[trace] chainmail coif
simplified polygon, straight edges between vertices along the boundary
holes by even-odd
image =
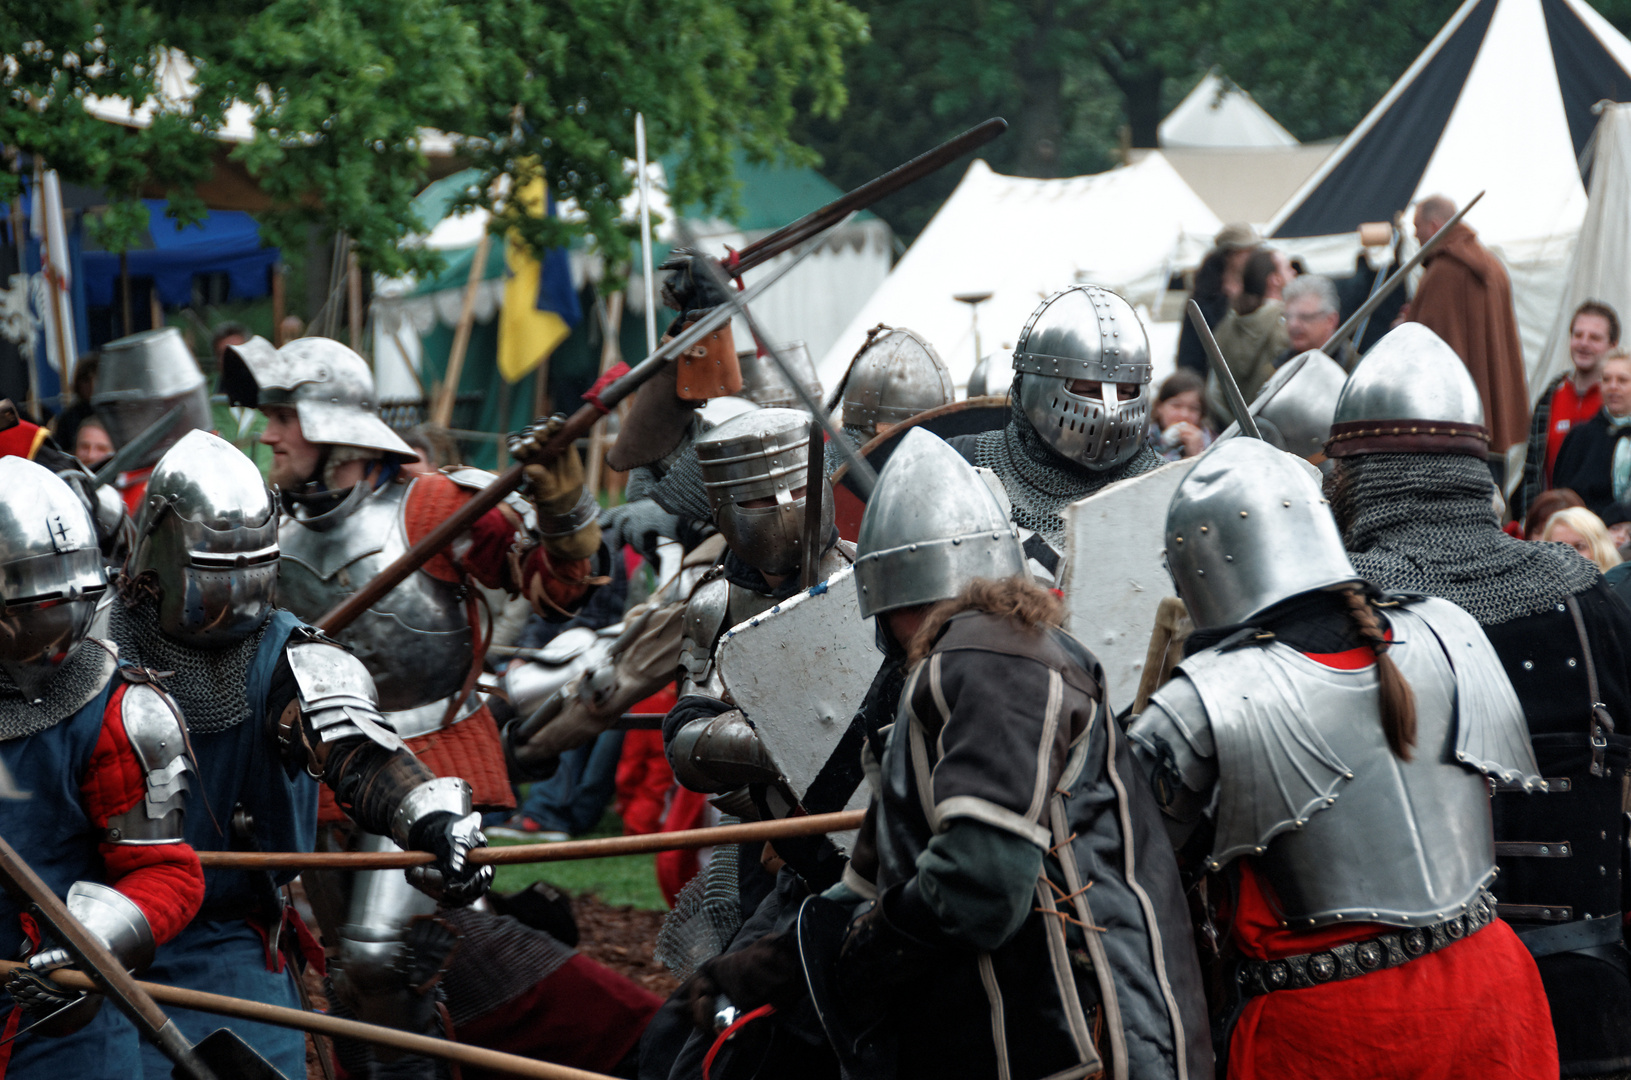
[[[37,703],[32,702],[4,671],[0,669],[0,741],[26,737],[48,729],[75,715],[106,686],[117,664],[111,649],[94,639],[87,639],[78,644],[48,682],[42,699]],[[18,777],[25,788],[32,778]]]
[[[1010,397],[1010,420],[1003,428],[976,435],[974,465],[995,471],[1012,503],[1012,522],[1037,533],[1058,552],[1067,552],[1062,509],[1117,481],[1152,471],[1167,462],[1146,445],[1119,467],[1101,471],[1088,470],[1054,451],[1034,428],[1020,404],[1020,375],[1016,375]]]
[[[159,627],[155,605],[143,596],[117,600],[112,606],[109,633],[125,659],[151,670],[168,673],[161,682],[176,701],[192,734],[212,734],[233,728],[251,718],[252,712],[247,693],[247,675],[270,619],[240,641],[217,651],[197,649],[168,638]]]
[[[1521,541],[1501,531],[1492,503],[1493,485],[1487,466],[1475,457],[1453,454],[1401,453],[1363,455],[1339,460],[1324,485],[1354,567],[1362,577],[1388,590],[1423,593],[1453,601],[1486,627],[1540,612],[1594,585],[1602,577],[1597,567],[1564,544]]]

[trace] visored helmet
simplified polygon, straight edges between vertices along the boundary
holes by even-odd
[[[1347,380],[1338,399],[1327,454],[1334,458],[1385,452],[1433,452],[1488,456],[1488,436],[1482,403],[1477,387],[1459,355],[1433,331],[1419,323],[1406,323],[1387,333],[1361,360]]]
[[[129,571],[133,579],[145,576],[158,588],[157,619],[163,634],[196,648],[219,649],[242,639],[262,623],[271,610],[278,570],[277,516],[261,475],[251,460],[224,440],[207,432],[193,431],[161,459],[150,478],[136,525],[137,537]]]
[[[904,436],[890,456],[869,499],[858,534],[855,574],[862,618],[901,608],[954,598],[975,578],[1000,579],[1027,573],[1027,562],[1015,526],[991,489],[957,451],[932,433],[915,426]]]
[[[101,348],[96,388],[90,401],[117,449],[130,442],[180,403],[184,413],[159,442],[129,468],[136,469],[152,465],[190,430],[210,428],[212,421],[204,376],[178,329],[170,327],[117,339]]]
[[[866,427],[878,423],[899,424],[929,409],[953,403],[955,395],[949,370],[931,343],[911,329],[879,327],[886,333],[872,339],[853,362],[844,386],[842,419],[845,425]]]
[[[1345,551],[1339,529],[1307,463],[1258,439],[1236,438],[1219,444],[1199,459],[1174,492],[1166,522],[1166,559],[1178,590],[1196,626],[1203,629],[1242,623],[1288,597],[1360,579]]]
[[[0,669],[32,700],[41,700],[53,675],[86,636],[108,583],[94,526],[83,502],[63,480],[44,467],[20,457],[5,456],[0,463],[0,591]]]
[[[694,444],[704,485],[715,516],[715,523],[734,553],[764,573],[783,575],[797,571],[802,564],[805,497],[801,490],[807,486],[811,418],[804,412],[788,409],[759,409],[731,418],[708,432]],[[829,484],[822,497],[822,536],[831,533],[833,501]]]
[[[1146,334],[1136,312],[1121,296],[1097,286],[1082,284],[1052,295],[1035,311],[1022,332],[1013,356],[1021,408],[1041,438],[1062,456],[1090,470],[1108,471],[1130,460],[1143,444],[1151,403],[1149,385],[1153,374]]]
[[[233,403],[259,409],[277,405],[295,408],[305,440],[312,443],[350,446],[396,454],[409,461],[418,456],[379,416],[373,376],[364,358],[338,341],[320,337],[300,338],[278,349],[259,336],[226,350],[222,365],[221,388]]]

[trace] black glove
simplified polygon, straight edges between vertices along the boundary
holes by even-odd
[[[37,1034],[55,1038],[70,1035],[86,1026],[98,1013],[104,1000],[102,995],[64,988],[51,980],[46,973],[47,969],[36,970],[31,966],[15,968],[5,982],[5,989],[35,1023],[29,1030]]]
[[[480,898],[492,883],[494,871],[491,865],[476,866],[466,858],[472,850],[488,846],[481,829],[481,815],[474,812],[461,817],[447,810],[427,815],[413,824],[409,837],[412,850],[429,852],[437,858],[433,864],[411,867],[406,872],[409,883],[447,907],[464,906]]]
[[[727,272],[710,256],[677,248],[658,269],[669,272],[662,285],[662,300],[665,306],[681,313],[670,333],[677,334],[679,326],[694,321],[701,312],[730,301],[725,292]],[[705,261],[714,263],[712,271],[705,265]]]
[[[839,952],[834,979],[838,992],[854,1000],[863,1015],[884,1008],[897,987],[922,980],[927,972],[943,963],[956,946],[946,938],[912,882],[890,889],[852,921]]]
[[[779,1011],[790,1008],[806,994],[806,986],[796,941],[791,934],[773,933],[742,948],[716,956],[703,964],[683,988],[697,1029],[710,1038],[718,1034],[715,1018],[722,996],[743,1013],[767,1004],[775,1006]]]

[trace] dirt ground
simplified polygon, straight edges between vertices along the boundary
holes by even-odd
[[[604,965],[661,997],[666,997],[677,987],[678,981],[653,955],[657,934],[664,916],[663,912],[607,905],[591,893],[573,897],[573,912],[580,931],[579,952]],[[313,1009],[327,1009],[321,980],[309,969],[304,978]],[[307,1036],[307,1080],[328,1080],[316,1055],[312,1038]]]

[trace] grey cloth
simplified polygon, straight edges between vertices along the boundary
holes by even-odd
[[[211,734],[232,729],[250,718],[252,711],[247,692],[248,673],[270,619],[240,641],[222,649],[210,651],[193,648],[170,639],[159,629],[155,604],[137,597],[132,604],[123,599],[115,600],[110,613],[109,634],[126,660],[154,671],[165,673],[161,683],[176,701],[191,733]]]
[[[1020,406],[1019,380],[1024,376],[1016,376],[1010,400],[1010,420],[1003,428],[952,440],[952,445],[979,467],[993,469],[1002,483],[1012,505],[1012,522],[1039,534],[1056,552],[1068,551],[1064,536],[1065,526],[1061,514],[1064,507],[1098,491],[1112,483],[1157,469],[1166,462],[1146,445],[1119,468],[1098,472],[1085,469],[1054,452],[1036,431]],[[965,444],[974,446],[971,455]]]
[[[110,647],[95,639],[87,639],[79,644],[51,678],[44,696],[38,704],[31,703],[4,671],[0,669],[0,741],[27,737],[48,729],[78,713],[107,683],[117,664]],[[20,781],[26,784],[29,778],[21,776]]]
[[[1489,626],[1548,610],[1566,596],[1585,592],[1602,577],[1597,567],[1564,544],[1520,541],[1501,531],[1492,503],[1493,481],[1484,461],[1460,454],[1401,453],[1364,455],[1339,459],[1324,485],[1355,569],[1364,578],[1388,590],[1422,593],[1447,599],[1469,612],[1481,625]]]
[[[564,966],[577,952],[547,933],[523,924],[511,916],[499,915],[472,907],[444,909],[436,916],[451,926],[460,938],[458,948],[440,983],[454,1025],[460,1027],[516,999]]]
[[[725,951],[743,924],[738,869],[738,845],[728,844],[715,847],[706,867],[681,890],[670,913],[665,917],[657,938],[653,955],[680,980],[688,979],[703,963]],[[734,823],[739,819],[727,815],[721,818],[721,824]]]

